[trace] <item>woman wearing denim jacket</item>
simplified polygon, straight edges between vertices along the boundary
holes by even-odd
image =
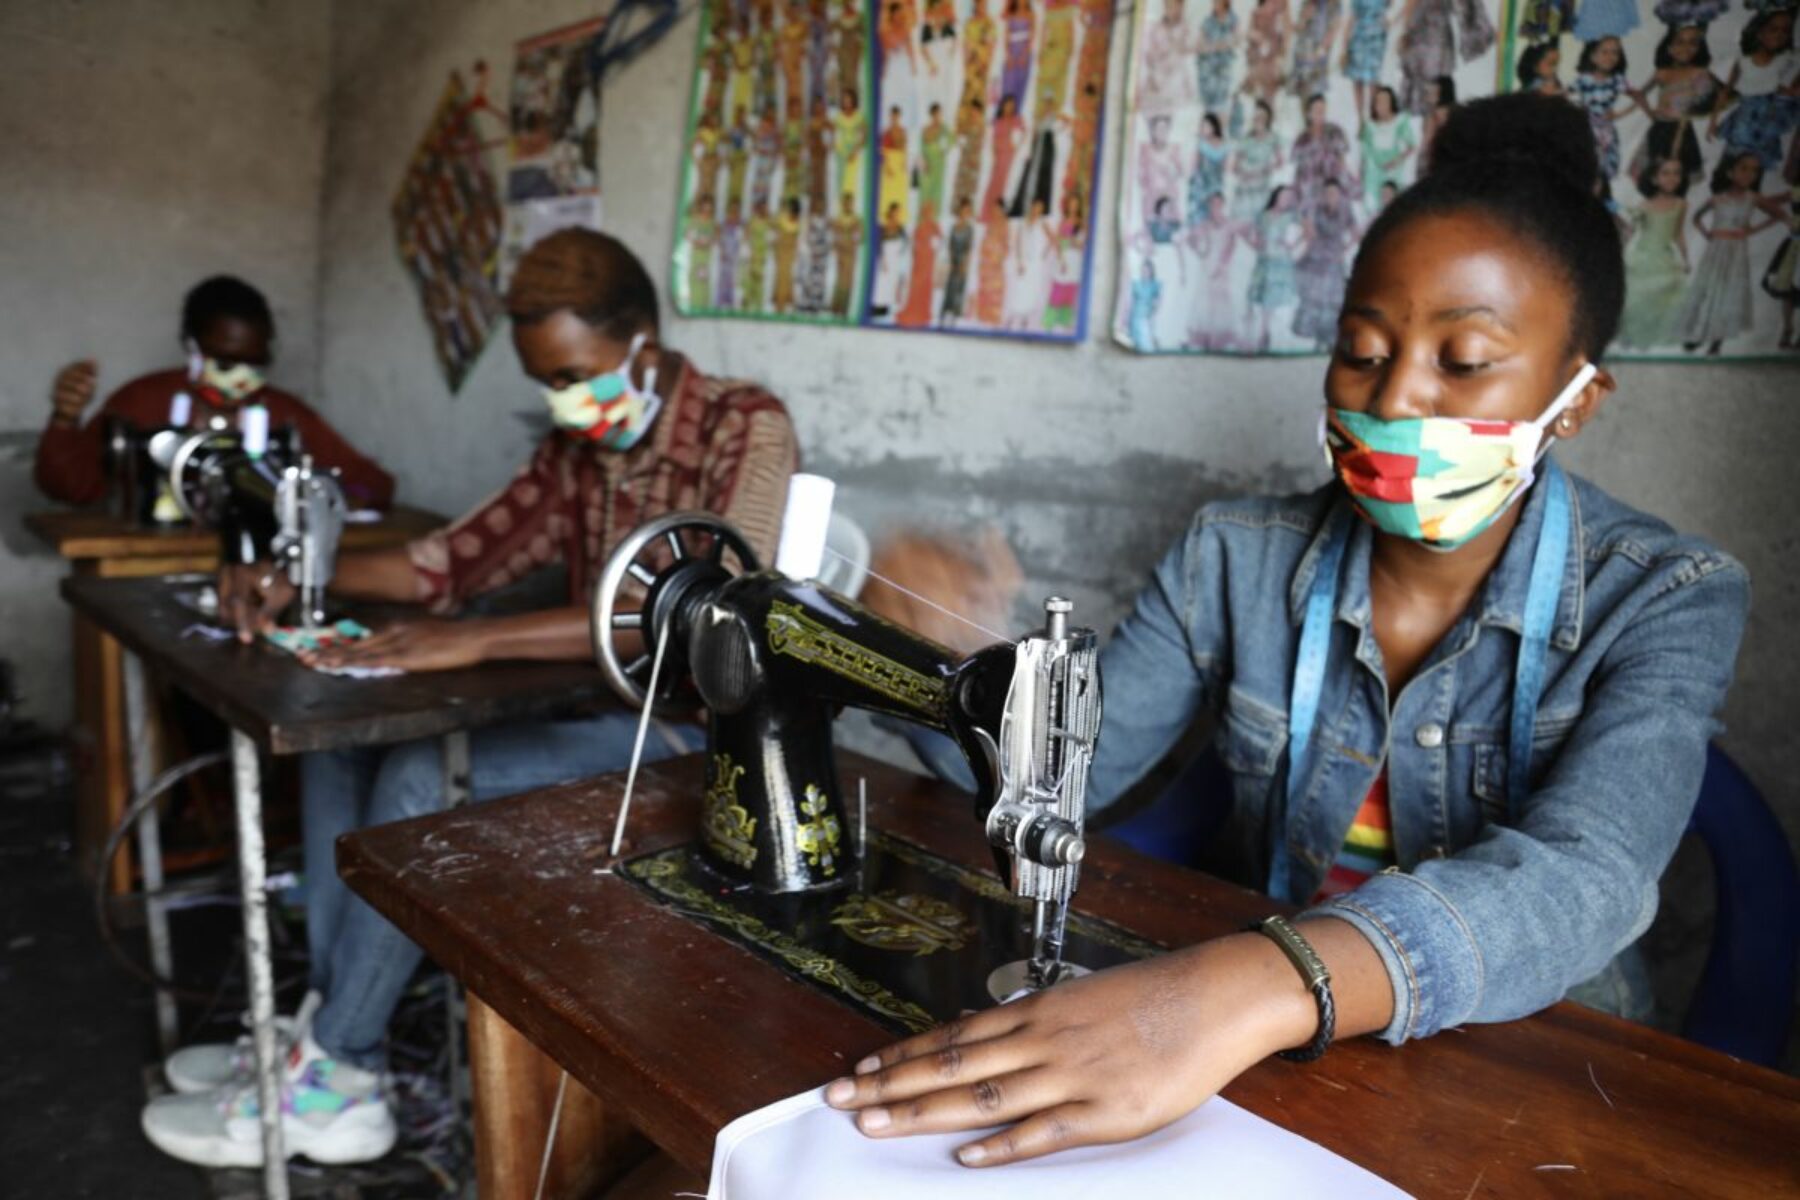
[[[1218,751],[1235,784],[1225,835],[1249,882],[1306,908],[1288,930],[1249,931],[1072,981],[887,1048],[826,1090],[873,1137],[1009,1126],[958,1150],[964,1164],[987,1166],[1148,1133],[1184,1115],[1267,1054],[1314,1055],[1335,1036],[1375,1035],[1396,1044],[1468,1022],[1504,1021],[1536,1012],[1578,988],[1619,1008],[1615,959],[1651,924],[1659,877],[1687,824],[1747,613],[1749,580],[1734,560],[1564,474],[1541,450],[1581,432],[1615,384],[1597,364],[1620,319],[1624,270],[1615,226],[1594,193],[1596,154],[1584,115],[1557,99],[1511,94],[1461,108],[1440,132],[1431,172],[1375,221],[1359,250],[1325,384],[1328,444],[1338,481],[1312,495],[1209,504],[1168,554],[1105,650],[1106,716],[1088,790],[1091,806],[1120,796],[1203,710],[1219,719]],[[1290,952],[1293,930],[1322,959],[1330,981],[1312,991]]]

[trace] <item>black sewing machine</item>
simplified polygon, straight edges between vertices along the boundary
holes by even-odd
[[[842,889],[857,875],[857,847],[839,788],[830,724],[845,705],[884,713],[949,734],[966,755],[976,778],[975,811],[1011,893],[1032,905],[1030,958],[997,971],[987,987],[998,995],[1050,984],[1080,969],[1063,963],[1065,924],[1084,852],[1083,809],[1088,770],[1102,718],[1095,633],[1069,625],[1070,602],[1046,600],[1044,628],[965,656],[882,619],[816,582],[762,570],[741,534],[709,513],[676,513],[651,521],[629,535],[610,558],[595,588],[591,616],[597,658],[615,690],[630,703],[666,705],[689,680],[710,713],[701,847],[706,867],[724,881],[779,895]],[[645,651],[626,663],[615,646],[616,634],[642,635]],[[634,582],[645,590],[640,609],[627,612],[620,602]],[[655,696],[648,696],[652,671],[659,677]]]
[[[174,502],[185,517],[219,533],[221,562],[229,564],[272,563],[285,570],[297,591],[293,608],[284,623],[313,628],[326,623],[325,600],[348,507],[334,473],[316,470],[309,455],[298,450],[298,437],[285,438],[276,449],[256,452],[238,432],[215,428],[201,431],[164,430],[149,439],[148,454],[161,471]]]
[[[141,528],[180,526],[193,520],[169,489],[167,471],[153,459],[150,446],[159,434],[169,433],[183,439],[193,431],[175,426],[140,427],[123,418],[110,415],[104,418],[103,467],[109,481],[109,505],[115,514]],[[297,462],[302,451],[298,431],[286,425],[268,431],[266,456],[277,463]],[[238,437],[221,423],[216,431],[228,438]]]

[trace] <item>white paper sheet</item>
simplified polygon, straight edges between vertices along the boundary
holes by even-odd
[[[1233,1200],[1290,1200],[1294,1197],[1331,1196],[1335,1200],[1408,1200],[1407,1194],[1346,1159],[1216,1096],[1185,1119],[1147,1137],[1121,1145],[1085,1148],[1000,1168],[968,1169],[954,1161],[953,1150],[980,1135],[967,1134],[868,1139],[856,1129],[850,1115],[825,1106],[822,1089],[785,1100],[731,1122],[716,1138],[709,1200],[975,1200],[1097,1200],[1114,1197],[1151,1200],[1217,1197]]]

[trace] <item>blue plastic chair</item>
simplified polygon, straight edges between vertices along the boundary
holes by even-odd
[[[1717,909],[1710,952],[1681,1031],[1686,1038],[1746,1060],[1779,1067],[1787,1040],[1800,958],[1800,881],[1784,831],[1753,784],[1726,753],[1713,744],[1689,830],[1701,838],[1713,860]],[[1231,794],[1229,774],[1210,750],[1196,757],[1153,803],[1104,832],[1144,853],[1180,865],[1191,865],[1225,819]]]
[[[1725,752],[1713,744],[1689,830],[1701,838],[1713,860],[1717,908],[1710,952],[1681,1031],[1686,1038],[1744,1059],[1778,1068],[1785,1050],[1800,963],[1800,880],[1784,831],[1749,778]]]

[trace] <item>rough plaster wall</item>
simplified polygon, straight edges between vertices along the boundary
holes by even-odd
[[[790,404],[810,467],[839,479],[842,507],[873,530],[901,522],[1000,525],[1026,565],[1034,598],[1053,588],[1072,595],[1087,620],[1108,628],[1196,504],[1230,492],[1306,488],[1324,478],[1315,441],[1322,362],[1141,359],[1096,338],[1074,348],[736,322],[669,320],[666,336],[711,371],[762,379]],[[437,377],[424,324],[393,249],[386,203],[448,71],[485,58],[495,67],[494,98],[505,96],[513,40],[589,15],[591,7],[571,2],[367,0],[336,5],[321,312],[322,392],[331,417],[394,464],[411,499],[453,513],[500,483],[525,452],[525,431],[512,414],[537,403],[502,337],[456,396]],[[1622,390],[1604,419],[1567,450],[1565,461],[1624,499],[1720,543],[1747,563],[1756,580],[1756,606],[1728,712],[1726,743],[1775,801],[1793,841],[1800,841],[1800,744],[1789,731],[1800,702],[1800,561],[1790,448],[1800,444],[1794,370],[1777,366],[1676,367],[1621,366]],[[602,175],[607,226],[640,252],[666,285],[688,78],[693,67],[695,26],[691,16],[649,54],[609,81],[603,103]],[[1113,210],[1126,21],[1115,42],[1092,322],[1103,329],[1114,282]],[[1693,964],[1706,936],[1706,865],[1690,852],[1679,865],[1667,910],[1673,950]]]
[[[318,200],[323,180],[324,118],[330,11],[324,0],[176,0],[15,0],[0,6],[0,266],[0,327],[8,332],[0,363],[0,655],[19,664],[32,715],[59,725],[70,709],[67,618],[55,590],[64,566],[25,532],[19,517],[46,504],[30,479],[31,454],[48,411],[48,384],[62,363],[85,355],[99,358],[101,394],[141,373],[179,363],[179,303],[188,285],[221,270],[244,274],[268,294],[280,326],[275,381],[304,393],[314,384]]]

